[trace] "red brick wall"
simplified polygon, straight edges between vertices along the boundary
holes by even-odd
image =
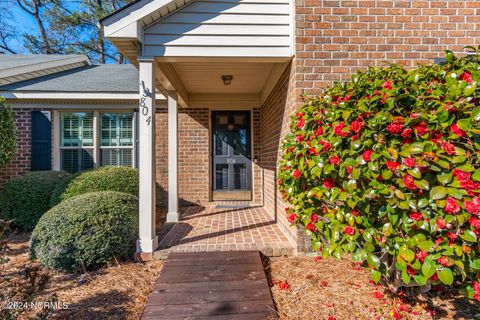
[[[4,188],[5,183],[16,176],[23,174],[31,170],[31,113],[33,109],[29,108],[14,108],[14,120],[17,132],[17,148],[15,156],[9,164],[5,167],[0,169],[0,190]],[[52,124],[53,126],[53,111],[51,114]],[[45,109],[37,109],[35,110],[52,111]],[[52,145],[53,147],[53,140]]]
[[[179,110],[178,125],[178,172],[179,196],[181,205],[198,204],[206,204],[209,200],[209,187],[210,183],[209,158],[210,151],[209,144],[209,110],[205,108],[189,108]],[[157,124],[156,125],[156,155],[157,183],[159,187],[158,200],[163,207],[167,207],[168,173],[168,131],[167,114],[166,110],[161,110],[156,117]]]
[[[335,80],[349,80],[352,73],[369,66],[385,64],[385,61],[397,63],[411,68],[418,63],[433,63],[434,58],[443,56],[443,52],[447,49],[457,52],[462,52],[465,45],[479,46],[480,42],[480,1],[383,0],[296,0],[296,72],[298,76],[297,87],[307,93],[316,94],[321,92],[321,88],[329,85]]]

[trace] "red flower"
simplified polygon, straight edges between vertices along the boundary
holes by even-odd
[[[301,142],[304,141],[305,136],[302,134],[303,135],[298,134],[300,135],[296,135],[296,140],[297,142]]]
[[[454,169],[452,173],[454,177],[455,177],[461,182],[470,180],[471,176],[471,174],[467,172],[465,172],[459,169]]]
[[[364,161],[369,162],[371,161],[371,156],[373,152],[372,150],[367,150],[363,152],[362,157]]]
[[[384,298],[384,294],[380,293],[382,292],[374,291],[372,295],[377,299],[382,299]]]
[[[335,320],[337,319],[333,316],[331,314],[328,318],[328,320]]]
[[[425,258],[429,255],[428,252],[424,251],[421,251],[416,254],[416,258],[422,263],[424,262]]]
[[[401,134],[401,135],[403,138],[407,138],[411,136],[413,134],[413,130],[410,128],[406,128]]]
[[[455,147],[452,143],[441,141],[439,141],[439,142],[444,150],[446,151],[448,155],[455,155]]]
[[[477,299],[475,300],[480,301],[480,283],[476,281],[474,281],[473,284],[474,296],[473,294],[474,299]]]
[[[350,226],[346,226],[344,229],[344,233],[351,236],[355,234],[355,230],[354,228]]]
[[[436,224],[439,229],[442,229],[446,228],[447,224],[446,220],[442,218],[439,218],[436,220]]]
[[[407,273],[412,276],[417,274],[417,271],[414,269],[409,265],[407,267]]]
[[[390,313],[391,316],[395,319],[402,319],[402,317],[396,310],[392,310]]]
[[[353,167],[349,166],[346,168],[347,173],[350,175],[353,171]]]
[[[403,180],[405,184],[406,187],[411,190],[416,190],[417,188],[414,183],[414,178],[408,174],[405,174],[403,178]]]
[[[387,131],[388,131],[393,134],[397,134],[401,133],[403,129],[403,125],[402,123],[394,122],[392,123],[390,123],[387,127]]]
[[[448,267],[449,265],[449,259],[445,256],[443,256],[439,258],[438,257],[437,262],[440,264],[445,267]]]
[[[423,135],[427,133],[428,132],[428,128],[426,123],[423,121],[414,127],[418,135]]]
[[[423,217],[422,213],[418,212],[412,212],[414,213],[410,213],[409,217],[411,217],[409,218],[415,221],[418,221],[422,219],[423,219]]]
[[[397,169],[400,165],[400,163],[392,161],[388,161],[390,160],[386,161],[386,165],[388,169],[392,171],[396,171]]]
[[[310,231],[313,232],[317,231],[316,230],[316,228],[314,224],[310,223],[305,227]]]
[[[297,125],[298,128],[301,129],[304,127],[305,123],[305,121],[303,117],[299,119]]]
[[[445,235],[451,240],[456,240],[458,237],[458,235],[454,233],[450,232],[446,232]]]
[[[382,88],[386,90],[392,90],[393,88],[393,83],[389,81],[385,81],[382,85]]]
[[[318,127],[318,128],[313,131],[313,132],[315,136],[316,137],[317,137],[324,134],[323,128],[322,127]]]
[[[335,180],[332,178],[326,178],[323,184],[325,188],[331,189],[332,188],[335,186]]]
[[[314,147],[312,147],[308,149],[308,153],[315,156],[319,155],[319,151],[318,153]]]
[[[468,83],[472,83],[473,81],[473,79],[470,72],[468,71],[466,71],[462,73],[459,77],[459,79],[466,81]]]
[[[471,214],[478,214],[478,213],[480,209],[473,201],[465,201],[464,204],[465,209]]]
[[[429,278],[433,281],[438,281],[439,279],[438,274],[436,272]]]
[[[356,210],[352,210],[351,213],[353,216],[357,216],[361,213],[360,212]]]
[[[332,146],[330,142],[327,142],[322,140],[318,143],[321,144],[323,146],[322,151],[325,152],[331,149],[331,145]]]
[[[455,199],[451,197],[449,197],[446,199],[445,212],[452,214],[455,214],[459,212],[460,211],[460,207]]]
[[[363,127],[363,123],[361,121],[355,120],[350,124],[349,129],[352,132],[359,133]]]
[[[296,169],[292,174],[293,178],[296,179],[300,178],[301,174],[302,174],[300,170]]]
[[[452,124],[450,128],[451,132],[455,134],[460,137],[466,136],[466,134],[463,130],[458,127],[457,123],[453,123],[455,124]]]
[[[314,223],[318,222],[318,215],[316,214],[312,214],[311,217],[311,222]]]
[[[339,164],[341,159],[340,158],[339,156],[332,156],[330,159],[330,163],[336,165],[338,165]]]
[[[443,137],[442,133],[441,133],[437,131],[432,131],[430,135],[431,142],[432,140],[434,143],[438,143],[441,138]]]
[[[287,217],[288,222],[291,224],[293,224],[297,217],[296,214],[292,213],[293,214],[289,214]]]
[[[469,220],[470,225],[474,228],[476,229],[480,229],[480,221],[479,219],[475,217],[471,217]]]
[[[415,166],[416,164],[415,158],[405,158],[403,161],[403,162],[406,166],[410,167],[410,168]]]
[[[344,131],[343,130],[345,126],[345,124],[344,122],[340,122],[335,126],[333,131],[334,131],[335,134],[343,137],[347,137],[349,135],[348,132]]]

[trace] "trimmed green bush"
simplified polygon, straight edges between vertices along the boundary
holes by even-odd
[[[40,171],[38,172],[31,172],[13,179],[6,183],[4,191],[0,196],[0,212],[2,217],[7,220],[13,220],[13,224],[26,230],[33,230],[37,222],[44,213],[50,209],[50,198],[55,187],[64,179],[70,175],[64,172],[48,171]]]
[[[91,192],[102,191],[112,191],[123,192],[138,196],[139,180],[137,169],[129,167],[101,167],[97,169],[85,171],[74,175],[69,179],[63,183],[58,185],[52,194],[51,203],[52,207],[65,200],[75,196]]]
[[[125,193],[105,191],[83,194],[66,200],[50,210],[41,218],[31,236],[30,254],[31,258],[38,258],[43,266],[54,269],[72,272],[83,266],[87,270],[95,269],[108,264],[115,259],[122,260],[132,255],[133,253],[138,231],[138,221],[137,217],[138,203],[137,197]]]
[[[14,155],[16,150],[16,131],[14,121],[14,116],[10,106],[6,102],[4,98],[0,97],[0,167],[4,166],[10,162]]]

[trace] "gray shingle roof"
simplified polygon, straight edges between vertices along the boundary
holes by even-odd
[[[22,55],[4,54],[0,54],[0,70],[10,69],[16,67],[21,67],[49,62],[56,61],[66,60],[73,57],[81,57],[84,55],[64,55],[54,54],[50,55],[40,54]]]
[[[139,90],[139,79],[138,70],[132,65],[105,64],[107,65],[91,65],[32,79],[3,86],[0,86],[0,91],[24,91],[47,92],[94,92],[137,93]]]

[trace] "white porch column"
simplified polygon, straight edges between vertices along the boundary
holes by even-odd
[[[168,163],[168,207],[167,222],[179,222],[178,203],[178,180],[177,182],[178,170],[177,143],[178,137],[178,96],[176,92],[169,91],[168,94]]]
[[[155,144],[155,64],[153,58],[138,58],[140,87],[139,116],[139,177],[140,181],[139,190],[139,239],[137,242],[137,258],[144,260],[149,260],[153,258],[153,252],[158,248],[158,239],[155,230],[156,200]]]

